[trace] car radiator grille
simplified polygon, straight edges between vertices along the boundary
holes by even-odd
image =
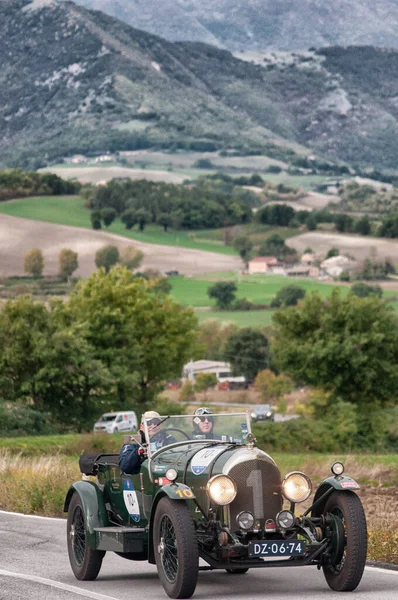
[[[237,486],[237,495],[234,501],[230,505],[230,525],[233,530],[237,529],[236,522],[236,516],[242,511],[250,511],[254,516],[256,522],[260,522],[262,528],[266,519],[275,519],[276,514],[282,509],[281,484],[281,480],[279,471],[275,465],[270,462],[263,460],[254,459],[254,460],[245,461],[232,467],[228,474],[235,482]]]

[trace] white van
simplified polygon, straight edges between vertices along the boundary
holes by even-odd
[[[95,424],[93,430],[96,433],[112,433],[134,431],[138,430],[138,423],[136,413],[133,411],[125,411],[121,412],[112,412],[104,413]]]

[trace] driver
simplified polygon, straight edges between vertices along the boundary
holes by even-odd
[[[176,442],[175,438],[166,431],[162,431],[159,427],[162,421],[162,420],[158,412],[154,411],[147,411],[142,416],[140,428],[141,444],[145,444],[149,443],[152,451],[156,451],[164,446],[172,444]],[[149,437],[148,442],[145,438],[144,423],[144,419],[146,420]]]
[[[192,439],[211,439],[220,440],[222,439],[220,435],[215,434],[213,430],[214,426],[214,418],[210,409],[206,407],[202,407],[195,410],[193,420],[193,425],[194,429]]]

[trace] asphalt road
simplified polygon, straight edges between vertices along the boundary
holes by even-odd
[[[95,600],[163,600],[167,598],[159,581],[155,567],[144,562],[132,562],[121,558],[112,553],[106,555],[99,577],[93,582],[80,582],[75,579],[69,565],[66,547],[66,522],[62,520],[31,517],[0,512],[0,600],[77,600],[83,597]],[[314,600],[335,598],[339,595],[329,589],[321,573],[312,567],[297,568],[273,568],[262,570],[252,570],[244,575],[229,575],[223,571],[201,572],[194,599],[241,600],[261,599],[284,600]],[[354,594],[355,600],[397,600],[398,571],[389,571],[367,567],[359,588]]]

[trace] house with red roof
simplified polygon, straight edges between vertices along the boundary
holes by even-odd
[[[267,274],[272,273],[274,268],[282,266],[282,262],[281,264],[276,257],[272,256],[267,256],[263,257],[256,257],[249,261],[248,266],[248,270],[249,274]]]

